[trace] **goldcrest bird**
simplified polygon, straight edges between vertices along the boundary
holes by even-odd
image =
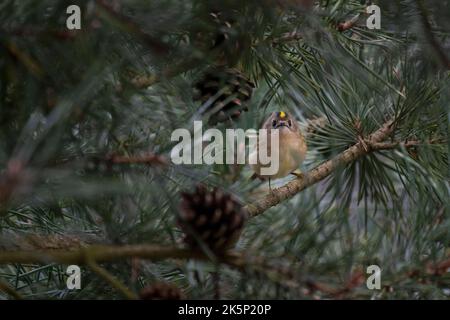
[[[249,165],[255,173],[251,178],[269,179],[269,189],[270,187],[270,180],[284,177],[290,174],[293,174],[297,176],[301,175],[299,167],[304,160],[306,155],[307,149],[306,141],[296,120],[291,117],[288,113],[282,111],[272,113],[264,123],[261,129],[267,129],[268,139],[267,138],[268,152],[271,153],[270,146],[270,136],[273,131],[278,129],[279,137],[279,162],[278,171],[270,175],[265,175],[261,172],[261,168],[268,166],[259,163],[258,151],[254,151],[250,156],[250,163],[257,163]],[[258,149],[264,147],[258,138]]]

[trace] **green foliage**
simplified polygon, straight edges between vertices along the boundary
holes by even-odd
[[[74,1],[3,1],[0,5],[0,193],[0,234],[30,235],[93,235],[105,243],[180,246],[182,235],[176,223],[181,191],[191,190],[199,182],[224,188],[246,205],[265,195],[259,183],[247,180],[251,173],[247,167],[191,165],[148,166],[144,164],[119,164],[110,162],[112,154],[127,157],[148,152],[170,157],[172,131],[177,128],[192,129],[192,121],[200,116],[200,105],[193,100],[193,86],[206,68],[220,64],[241,69],[256,85],[248,110],[232,123],[219,124],[218,128],[257,128],[271,110],[291,111],[305,127],[308,119],[324,116],[328,124],[308,136],[308,157],[302,168],[303,172],[333,157],[376,131],[387,119],[394,119],[394,132],[386,142],[400,141],[398,147],[371,152],[292,198],[248,221],[235,250],[257,258],[244,269],[193,260],[141,261],[137,279],[132,279],[132,264],[129,260],[101,265],[136,293],[147,284],[163,280],[176,284],[191,298],[213,298],[216,286],[213,274],[219,271],[221,298],[319,298],[442,299],[450,297],[450,273],[430,274],[426,266],[449,258],[450,228],[448,169],[449,74],[438,52],[449,53],[449,9],[446,1],[378,1],[382,11],[382,30],[368,30],[365,25],[365,3],[361,1],[321,0],[309,9],[300,5],[300,1],[221,1],[212,7],[209,1],[81,1],[82,30],[69,32],[65,27],[66,9]],[[0,278],[26,298],[78,299],[123,297],[88,268],[83,266],[83,290],[71,291],[66,288],[65,265],[0,265]],[[369,291],[363,282],[341,294],[319,290],[312,284],[323,283],[332,288],[344,288],[359,270],[375,263],[382,268],[382,290]],[[227,41],[214,45],[221,34],[209,13],[220,12],[231,24]],[[338,30],[338,24],[357,17],[355,26],[346,30]],[[12,182],[6,178],[15,165],[20,172],[20,179]],[[413,140],[421,143],[409,149],[405,142]],[[275,270],[290,269],[289,278]],[[429,31],[423,18],[433,21]]]

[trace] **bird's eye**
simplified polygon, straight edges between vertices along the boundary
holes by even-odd
[[[272,126],[275,128],[277,124],[277,121],[275,120],[272,121]]]
[[[288,122],[288,126],[291,127],[292,126],[292,122],[290,119]]]

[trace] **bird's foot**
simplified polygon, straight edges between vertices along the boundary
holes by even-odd
[[[304,177],[303,171],[302,173],[300,170],[296,170],[290,173],[295,176],[299,179],[303,179]]]
[[[272,196],[275,192],[273,191],[277,189],[276,188],[274,189],[272,188],[271,183],[271,178],[268,178],[269,182],[269,191]]]
[[[273,188],[269,186],[269,193],[273,195],[275,192],[274,193],[275,188],[274,190]]]

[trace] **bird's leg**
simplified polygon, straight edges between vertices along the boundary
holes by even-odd
[[[296,176],[297,178],[302,179],[304,178],[304,174],[299,170],[301,169],[297,169],[292,172],[291,173],[291,174]]]
[[[273,192],[273,191],[271,187],[271,179],[269,176],[268,181],[269,179],[269,189],[272,194]]]

